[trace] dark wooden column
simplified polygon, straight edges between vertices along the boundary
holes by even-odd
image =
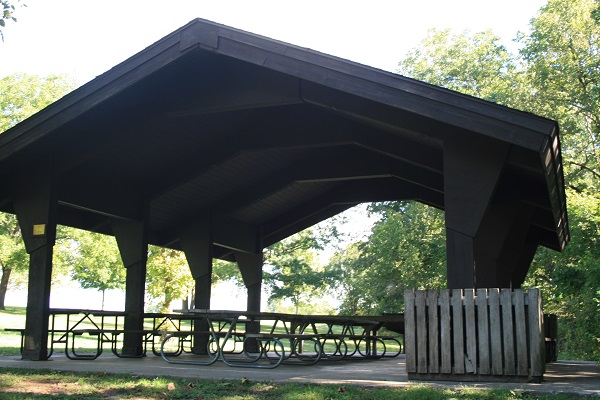
[[[444,201],[446,224],[447,246],[447,288],[477,288],[476,275],[477,262],[476,264],[475,239],[478,231],[487,210],[492,201],[509,148],[509,144],[504,144],[481,137],[481,138],[466,140],[457,134],[444,143]]]
[[[260,312],[261,306],[261,292],[263,273],[263,256],[262,252],[258,254],[248,253],[236,251],[234,254],[245,285],[247,289],[247,311],[251,311]],[[256,333],[260,332],[260,321],[246,324],[246,331]],[[246,344],[248,352],[256,352],[259,350],[258,343],[250,341]]]
[[[263,253],[255,254],[236,251],[234,254],[245,285],[247,289],[247,311],[255,311],[259,312],[261,307],[261,289],[263,274]]]
[[[195,294],[193,307],[199,309],[210,309],[210,305],[212,278],[212,243],[210,218],[208,215],[198,220],[191,226],[180,232],[179,237],[182,248],[184,252],[193,278],[195,282]],[[193,351],[198,354],[206,354],[207,335],[196,335],[194,339]],[[194,325],[194,330],[206,332],[208,328],[206,321],[202,320]]]
[[[538,247],[538,243],[533,240],[528,239],[523,245],[511,277],[511,287],[514,289],[521,288],[534,257],[536,253]]]
[[[123,263],[126,268],[126,287],[125,310],[127,314],[125,320],[125,330],[139,330],[143,329],[144,315],[144,303],[148,246],[147,233],[147,224],[143,222],[119,220],[115,220],[112,224],[113,232],[117,241]],[[123,354],[133,356],[142,354],[143,348],[142,335],[131,333],[124,336],[123,350]]]
[[[30,256],[27,307],[25,329],[25,340],[22,358],[26,360],[47,360],[49,306],[51,283],[53,248],[56,237],[56,223],[57,203],[55,189],[55,183],[51,174],[43,174],[31,179],[23,179],[14,199],[14,205],[27,252]]]
[[[533,209],[525,204],[515,202],[505,201],[498,204],[493,204],[485,215],[475,240],[476,282],[478,288],[489,288],[493,287],[510,288],[516,284],[518,288],[522,282],[521,274],[516,271],[521,262],[531,262],[527,245],[533,215]]]

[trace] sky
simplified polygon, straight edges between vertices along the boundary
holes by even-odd
[[[473,32],[491,29],[511,51],[517,50],[513,40],[519,31],[528,31],[531,20],[547,0],[340,0],[244,0],[101,0],[21,0],[27,7],[19,7],[15,0],[10,0],[18,6],[15,15],[19,22],[8,22],[4,31],[4,43],[0,42],[0,78],[14,73],[47,74],[69,74],[82,84],[94,78],[192,20],[201,18],[347,59],[394,73],[398,63],[411,48],[417,47],[430,28],[453,29],[457,34],[467,30]],[[353,210],[349,219],[365,221],[343,228],[355,238],[365,234],[372,222],[364,218],[364,212]],[[55,288],[51,298],[51,307],[67,307],[73,296],[72,288]],[[79,307],[99,308],[100,294],[78,292],[75,296],[88,302]],[[8,305],[24,305],[25,291],[9,291],[6,301]],[[107,309],[123,309],[122,293],[111,293],[107,298]],[[219,304],[226,300],[213,297],[212,304]],[[238,306],[244,308],[244,300],[238,301]],[[215,296],[222,291],[213,290]],[[221,308],[237,308],[230,305]],[[228,290],[224,295],[231,297]]]
[[[304,0],[300,1],[290,0],[162,0],[19,0],[11,0],[17,7],[15,14],[19,22],[8,21],[4,33],[4,43],[0,43],[0,77],[19,72],[45,75],[53,73],[73,75],[79,83],[85,83],[197,17],[202,18],[286,42],[337,56],[392,72],[408,50],[417,46],[431,28],[450,28],[459,33],[467,30],[474,32],[489,29],[501,37],[509,49],[518,31],[528,31],[529,22],[546,0],[400,0]],[[28,7],[19,7],[23,2]]]

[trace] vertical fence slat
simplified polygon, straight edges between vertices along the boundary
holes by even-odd
[[[530,352],[531,376],[535,378],[543,376],[545,365],[545,359],[543,351],[544,340],[543,323],[543,316],[541,310],[541,299],[539,293],[539,289],[530,289],[528,292],[528,316],[530,331]]]
[[[454,363],[454,368],[453,372],[456,374],[465,374],[465,363],[464,354],[465,356],[464,346],[463,311],[463,303],[462,290],[453,288],[451,301],[452,305],[452,328]]]
[[[517,357],[517,374],[520,376],[528,376],[528,348],[526,328],[526,322],[524,298],[524,292],[520,289],[516,289],[513,294],[515,317],[515,323],[516,343],[517,349],[516,353]]]
[[[427,344],[428,340],[427,327],[426,298],[426,292],[422,290],[417,290],[416,293],[415,305],[416,311],[417,337],[417,373],[427,373],[428,369],[427,362],[428,364]]]
[[[476,294],[477,316],[477,330],[478,344],[479,362],[477,370],[479,374],[483,374],[485,375],[490,374],[490,363],[489,340],[489,316],[487,304],[487,289],[478,289]]]
[[[500,316],[499,288],[489,288],[488,292],[490,332],[491,363],[492,367],[491,372],[494,375],[503,375],[502,345],[502,328]]]
[[[413,290],[404,290],[405,311],[404,315],[405,321],[405,345],[406,363],[407,373],[416,373],[416,339],[415,335],[416,331],[415,316],[415,294]]]
[[[440,328],[441,362],[440,373],[452,373],[452,347],[451,336],[450,313],[450,301],[449,290],[440,290],[439,298],[440,310]]]
[[[464,293],[465,309],[466,344],[467,350],[465,361],[465,371],[468,373],[475,373],[477,368],[478,359],[477,348],[476,323],[474,301],[474,289],[465,289]]]
[[[500,302],[502,317],[503,345],[504,367],[504,375],[515,375],[515,359],[514,336],[512,301],[511,289],[502,289],[500,293]]]
[[[428,322],[429,363],[428,371],[435,374],[439,373],[439,334],[438,323],[439,319],[438,308],[438,290],[427,290]]]

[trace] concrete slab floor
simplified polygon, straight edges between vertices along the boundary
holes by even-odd
[[[548,364],[543,383],[512,383],[408,381],[406,373],[405,356],[373,360],[321,361],[313,366],[293,365],[283,365],[273,369],[264,369],[229,367],[220,361],[210,366],[195,366],[167,363],[160,357],[150,355],[141,359],[121,359],[107,353],[95,360],[70,360],[61,355],[54,355],[49,361],[29,361],[21,360],[20,356],[0,356],[0,368],[7,367],[37,369],[48,369],[64,371],[121,373],[142,376],[170,376],[194,379],[225,379],[238,380],[244,378],[255,381],[295,382],[344,385],[353,384],[371,386],[404,387],[419,385],[428,385],[438,387],[502,388],[514,390],[555,393],[574,393],[600,396],[600,366],[593,362],[580,362],[560,361]]]

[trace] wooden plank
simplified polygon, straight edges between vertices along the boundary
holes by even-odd
[[[437,290],[427,290],[428,323],[428,339],[429,349],[428,353],[429,357],[428,372],[435,374],[439,373],[439,330],[438,326],[439,322],[438,307],[438,294]]]
[[[539,289],[529,289],[527,294],[528,298],[528,320],[530,336],[530,358],[531,372],[530,376],[534,378],[542,378],[545,368],[544,342],[544,335],[542,323],[543,316],[541,306],[541,301]]]
[[[427,363],[428,363],[427,344],[428,339],[427,330],[426,296],[426,291],[422,290],[417,290],[416,293],[415,305],[416,311],[416,324],[417,328],[416,332],[417,342],[417,372],[424,374],[428,372]]]
[[[464,339],[465,341],[463,318],[463,298],[461,289],[453,289],[451,301],[452,305],[452,339],[454,360],[453,371],[456,374],[465,374],[465,362]]]
[[[513,314],[512,297],[511,289],[502,289],[500,292],[500,304],[502,316],[503,349],[504,365],[504,375],[515,375],[516,370],[515,359],[514,334]]]
[[[441,364],[440,371],[442,373],[452,373],[452,344],[451,340],[450,307],[450,291],[446,289],[447,290],[440,290],[439,297],[440,328]]]
[[[526,324],[524,294],[521,289],[515,289],[513,295],[513,300],[515,315],[514,319],[515,325],[516,345],[517,367],[517,374],[520,376],[528,376],[528,360]]]
[[[491,360],[491,373],[494,375],[503,375],[502,345],[502,328],[500,316],[499,288],[489,288],[488,293],[490,338]]]
[[[478,289],[476,298],[477,314],[477,328],[478,346],[479,364],[477,370],[479,374],[488,375],[490,374],[489,328],[489,316],[487,302],[487,289]]]
[[[407,373],[416,373],[416,334],[415,311],[415,295],[414,290],[405,290],[404,293],[405,309],[404,313],[405,321],[405,345],[406,363]]]
[[[477,369],[478,358],[477,349],[476,323],[474,301],[474,289],[465,289],[464,293],[465,315],[464,324],[466,328],[466,346],[465,369],[465,373],[475,373]]]

